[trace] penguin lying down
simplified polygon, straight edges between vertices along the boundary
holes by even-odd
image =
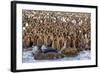
[[[62,58],[65,56],[63,55],[57,51],[57,50],[50,47],[46,48],[48,47],[42,46],[40,50],[36,45],[32,50],[32,54],[33,54],[35,60],[52,60]]]

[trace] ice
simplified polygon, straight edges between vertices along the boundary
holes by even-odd
[[[34,56],[32,56],[32,51],[23,51],[22,58],[22,62],[25,63],[30,63],[34,62]]]
[[[47,61],[66,61],[79,60],[90,60],[91,58],[91,51],[90,50],[86,50],[84,51],[80,51],[78,54],[78,55],[70,57],[65,57],[61,59],[51,60],[45,60]],[[44,62],[46,61],[44,60],[40,61],[42,60],[38,61],[40,60],[35,60],[33,54],[32,56],[32,51],[23,51],[22,58],[22,62],[25,63],[31,63],[40,62]]]

